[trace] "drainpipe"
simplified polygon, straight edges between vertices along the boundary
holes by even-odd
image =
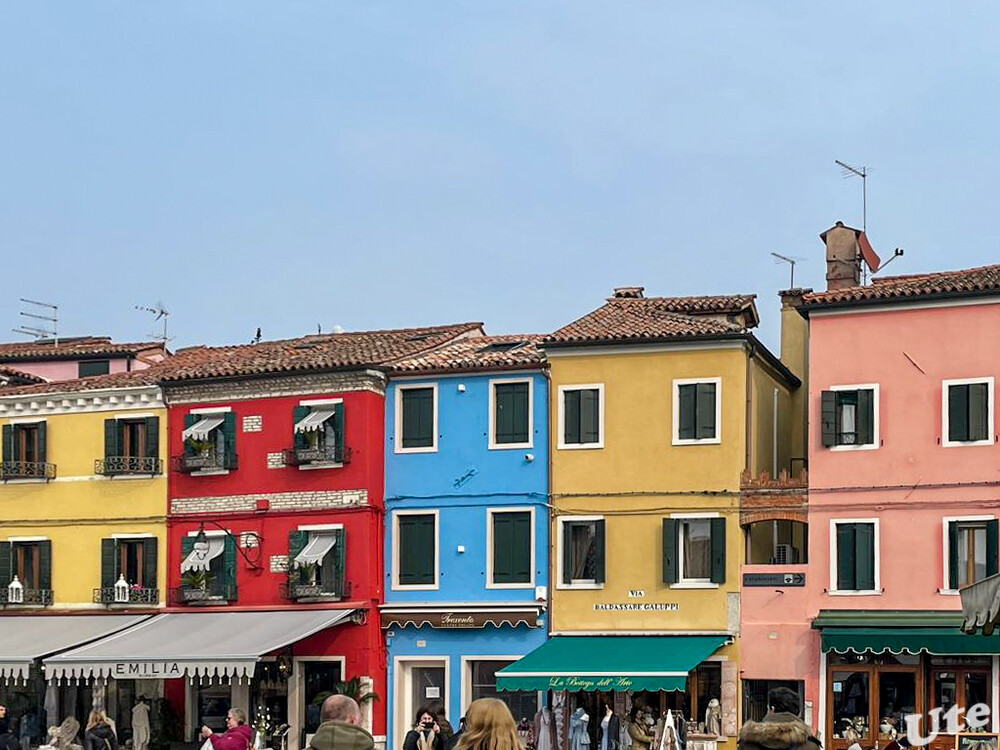
[[[751,365],[756,353],[756,347],[752,342],[748,342],[749,351],[746,363],[746,404],[745,449],[745,470],[750,473],[751,468],[753,428],[752,421],[752,395],[753,389],[752,374],[752,369]]]
[[[547,382],[547,403],[548,416],[547,475],[546,507],[549,513],[548,530],[548,571],[546,591],[547,607],[547,637],[552,638],[554,613],[552,603],[553,580],[555,573],[555,564],[556,555],[552,553],[553,547],[556,537],[554,531],[556,519],[553,512],[552,493],[553,454],[551,433],[554,425],[553,416],[552,381],[550,370],[544,370],[543,374]],[[557,424],[554,429],[559,429]]]

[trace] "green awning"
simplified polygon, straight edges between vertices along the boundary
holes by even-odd
[[[523,658],[496,673],[498,690],[529,691],[553,689],[576,691],[647,690],[684,691],[688,673],[730,639],[727,635],[700,636],[556,636]]]
[[[944,655],[1000,654],[1000,638],[965,634],[957,627],[904,627],[892,628],[822,627],[822,648],[824,652],[834,651],[841,653],[852,651],[859,653],[869,652],[880,653],[884,652],[918,654],[924,651],[931,654]]]

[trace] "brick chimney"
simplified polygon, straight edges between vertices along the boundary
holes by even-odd
[[[820,237],[826,245],[827,281],[827,290],[832,291],[860,285],[861,251],[858,240],[860,230],[849,227],[838,221],[835,226],[822,233]]]
[[[622,287],[614,288],[613,293],[613,298],[620,299],[635,299],[644,297],[644,287],[640,286],[633,287]]]

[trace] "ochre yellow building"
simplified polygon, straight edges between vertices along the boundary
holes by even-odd
[[[0,601],[5,609],[28,612],[33,609],[88,610],[150,609],[165,603],[167,478],[165,457],[167,420],[159,389],[139,372],[4,390],[0,392],[0,422],[3,434],[3,460],[0,478]]]
[[[547,338],[546,351],[551,367],[551,403],[553,528],[550,653],[559,648],[563,674],[548,682],[552,687],[632,688],[627,700],[644,702],[658,713],[668,708],[695,722],[705,721],[712,698],[720,701],[723,744],[732,747],[741,722],[739,672],[740,568],[745,550],[739,515],[741,475],[788,470],[793,395],[800,384],[797,378],[751,334],[759,320],[752,296],[645,298],[641,288],[618,289],[605,305]],[[570,693],[570,711],[577,705],[602,717],[601,701]],[[525,658],[523,666],[507,669],[522,680],[544,669]],[[578,665],[569,664],[574,643],[579,643]],[[611,674],[599,675],[605,662]]]

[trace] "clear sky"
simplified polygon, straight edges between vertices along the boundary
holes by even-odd
[[[907,252],[888,274],[1000,263],[993,223],[998,197],[998,12],[991,3],[875,3],[443,0],[104,2],[24,2],[0,4],[0,340],[15,339],[20,295],[59,303],[64,334],[104,333],[130,340],[147,338],[155,326],[132,307],[161,300],[171,312],[172,347],[249,341],[259,325],[267,339],[306,334],[340,325],[350,330],[480,320],[493,332],[547,332],[598,306],[615,285],[645,285],[648,294],[758,293],[767,343],[777,341],[777,289],[787,285],[788,268],[774,264],[770,251],[801,257],[796,280],[821,289],[824,270],[819,233],[839,219],[861,225],[861,185],[841,177],[834,158],[870,167],[868,233],[883,258],[899,245]]]

